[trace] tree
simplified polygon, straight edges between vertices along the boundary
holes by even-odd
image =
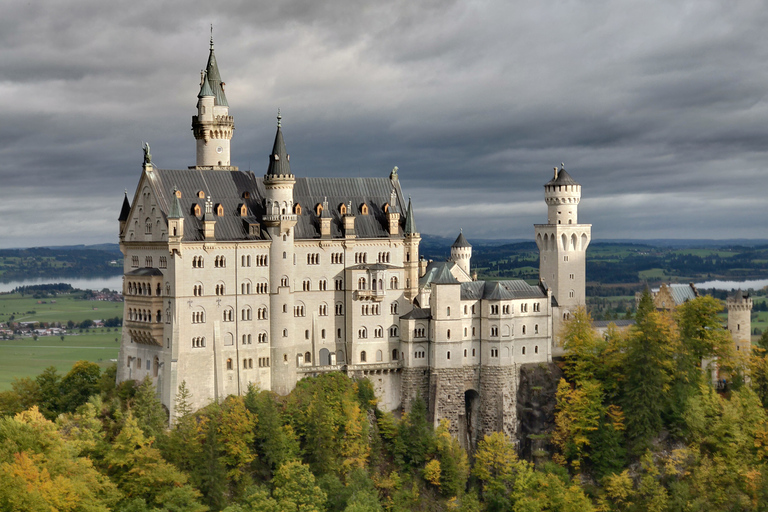
[[[161,403],[157,397],[157,391],[150,377],[146,376],[141,382],[136,390],[136,394],[132,401],[131,408],[133,415],[141,426],[142,430],[146,436],[157,437],[162,436],[167,425],[167,415]]]
[[[602,366],[602,353],[607,343],[592,329],[592,319],[584,307],[579,307],[570,320],[565,323],[563,334],[565,353],[565,374],[571,382],[578,382],[583,380],[592,379],[599,373]]]
[[[100,389],[100,384],[101,370],[97,363],[81,360],[76,362],[70,370],[61,380],[61,387],[60,408],[61,412],[74,412],[78,407],[86,402],[90,396],[99,393]]]
[[[254,447],[258,457],[256,464],[258,471],[264,479],[270,479],[275,471],[286,462],[297,459],[300,452],[299,442],[292,427],[286,424],[287,418],[284,418],[276,400],[276,395],[268,391],[258,391],[255,386],[250,385],[244,399],[244,405],[256,418],[256,426],[253,430],[254,434]]]
[[[184,379],[179,385],[175,400],[175,412],[177,418],[183,418],[192,413],[191,398],[191,393],[186,385],[186,381]]]
[[[319,512],[324,510],[326,496],[322,489],[316,485],[315,477],[310,471],[309,466],[298,461],[291,461],[280,467],[273,478],[274,491],[273,496],[278,504],[279,510],[286,512]]]

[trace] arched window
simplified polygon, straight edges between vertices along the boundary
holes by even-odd
[[[398,314],[398,304],[397,302],[393,302],[394,303],[391,303],[390,311],[391,309],[391,314],[396,315],[394,314]]]
[[[227,370],[233,370],[233,362],[231,358],[228,358],[226,362],[226,366]]]
[[[358,281],[358,289],[361,290],[365,290],[366,288],[366,281],[365,277],[360,277]]]
[[[360,356],[360,362],[367,362],[367,356],[365,351],[361,351]]]

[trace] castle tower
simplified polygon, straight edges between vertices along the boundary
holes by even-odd
[[[578,206],[581,196],[581,187],[562,167],[554,169],[554,178],[544,185],[548,214],[547,224],[535,225],[536,242],[540,252],[540,279],[551,291],[557,307],[553,308],[553,328],[556,339],[559,335],[561,325],[580,306],[585,305],[586,259],[586,251],[591,239],[591,224],[578,224]],[[557,340],[553,352],[554,356],[562,353],[561,341]]]
[[[753,302],[748,293],[741,290],[737,290],[734,295],[727,297],[728,329],[733,338],[737,351],[750,353],[751,347],[751,313]]]
[[[455,262],[469,277],[470,275],[470,262],[472,251],[472,247],[464,236],[462,231],[451,247],[451,261]]]
[[[269,166],[263,182],[265,187],[265,213],[263,221],[272,241],[270,252],[270,317],[272,372],[272,390],[283,395],[288,394],[293,388],[297,379],[296,366],[296,343],[299,338],[298,333],[292,329],[290,319],[293,314],[294,302],[293,296],[295,280],[294,227],[297,223],[297,217],[294,211],[293,189],[296,181],[291,169],[281,129],[281,116],[278,111],[277,131],[272,151],[269,157]]]
[[[126,223],[129,218],[131,210],[131,206],[129,201],[127,197],[127,189],[125,192],[124,200],[122,205],[120,214],[118,219],[119,223],[119,234],[121,241],[124,237],[124,232]]]
[[[213,38],[211,36],[209,57],[206,68],[201,74],[201,83],[197,106],[198,112],[192,119],[192,128],[196,141],[196,167],[230,170],[230,141],[233,135],[234,125],[233,117],[229,115],[228,104],[224,91],[224,82],[222,82],[214,52]]]
[[[406,282],[406,288],[404,294],[407,299],[411,301],[415,298],[418,293],[419,269],[419,245],[421,238],[416,228],[414,215],[410,198],[409,199],[405,220],[404,233],[404,246],[405,254],[404,263]]]

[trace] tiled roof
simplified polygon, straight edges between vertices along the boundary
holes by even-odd
[[[225,214],[221,217],[215,217],[215,240],[235,240],[254,239],[249,233],[248,224],[253,222],[253,216],[260,221],[264,213],[265,190],[262,177],[256,177],[253,173],[244,171],[204,170],[197,169],[177,170],[164,170],[156,169],[147,172],[147,181],[154,190],[160,208],[167,218],[173,205],[173,192],[176,187],[181,191],[180,206],[185,220],[183,241],[202,241],[202,219],[194,216],[194,205],[200,205],[201,212],[205,212],[205,199],[197,196],[201,190],[205,197],[210,196],[213,203],[222,205]],[[297,178],[294,187],[294,200],[303,207],[295,229],[295,239],[320,239],[320,223],[315,207],[327,197],[331,219],[331,234],[333,238],[344,238],[343,221],[338,205],[352,201],[355,217],[355,231],[358,238],[389,238],[388,219],[382,208],[391,200],[390,194],[394,186],[399,206],[403,205],[402,193],[398,183],[386,178]],[[250,217],[240,217],[240,207],[242,203],[246,205]],[[368,215],[360,214],[360,206],[364,203],[368,205]],[[269,239],[264,230],[256,239]]]
[[[459,284],[459,281],[455,278],[451,272],[451,268],[456,264],[453,262],[431,262],[428,266],[424,275],[420,278],[419,283],[420,287],[421,287],[431,284]]]
[[[546,298],[546,292],[542,290],[539,286],[533,286],[522,280],[506,280],[502,281],[476,281],[461,283],[461,300],[476,300],[480,299],[489,300],[505,300],[525,298]]]
[[[452,247],[461,248],[468,247],[472,247],[464,236],[462,231],[452,245]]]
[[[418,307],[414,307],[413,310],[399,318],[408,320],[411,319],[431,319],[431,309],[427,308],[422,309]]]

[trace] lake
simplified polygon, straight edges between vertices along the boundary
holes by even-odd
[[[115,291],[122,292],[123,275],[116,276],[96,278],[72,278],[68,277],[52,278],[36,278],[18,281],[0,282],[0,292],[9,292],[19,286],[24,286],[44,284],[65,283],[69,284],[75,288],[82,289],[100,290],[106,288]]]
[[[724,281],[716,280],[703,282],[695,284],[698,289],[736,290],[737,289],[747,290],[749,289],[758,290],[768,286],[768,279],[761,279],[757,280],[735,281]]]

